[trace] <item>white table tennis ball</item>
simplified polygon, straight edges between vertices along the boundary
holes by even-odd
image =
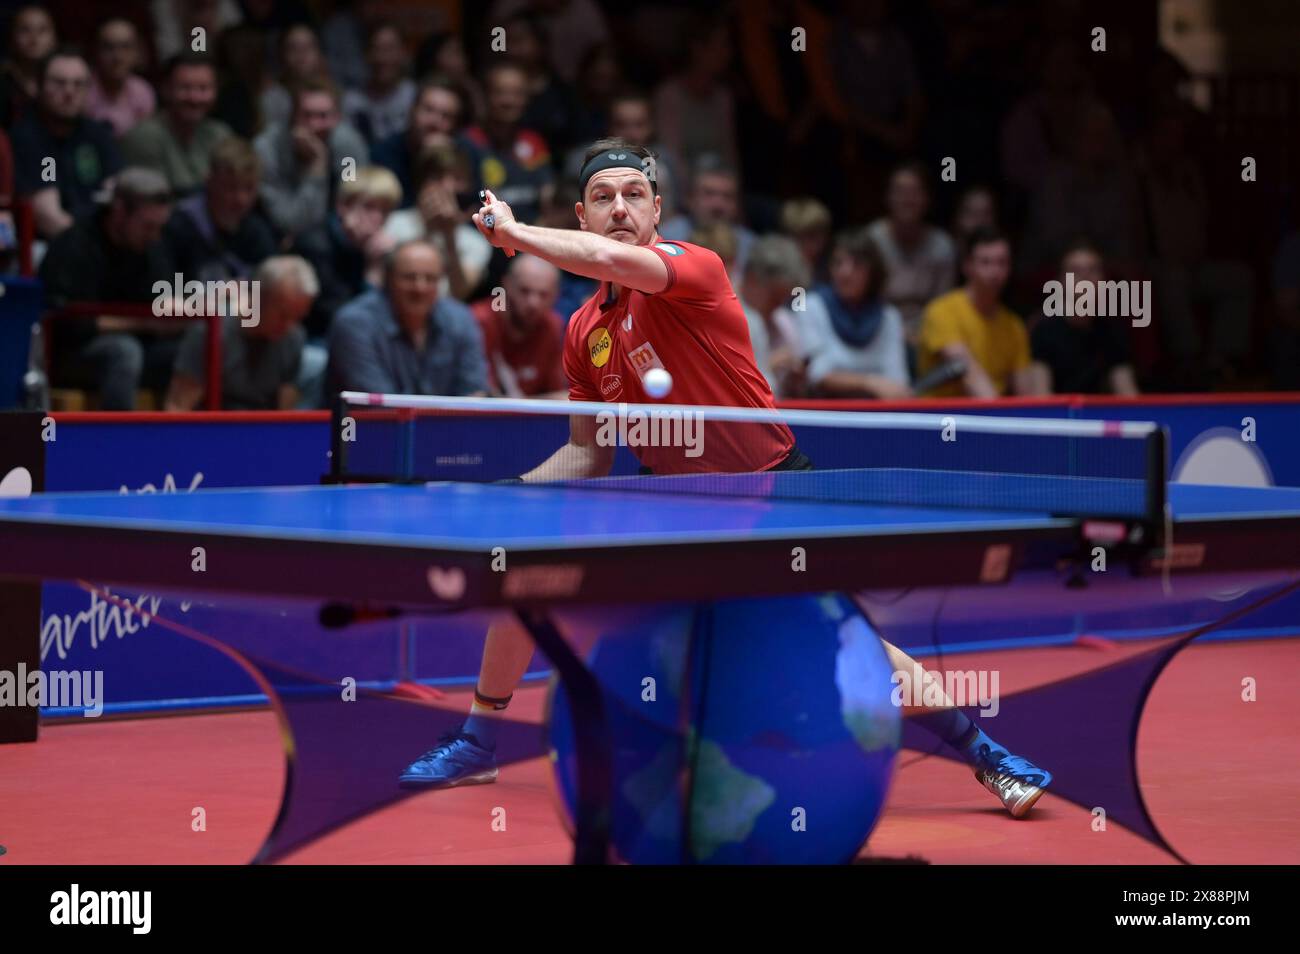
[[[673,383],[671,375],[665,368],[652,368],[644,374],[643,381],[646,392],[652,397],[657,399],[665,396],[670,392]]]

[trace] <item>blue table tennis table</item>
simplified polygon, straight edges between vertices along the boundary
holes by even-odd
[[[599,799],[609,771],[601,756],[599,689],[551,619],[552,610],[566,606],[698,602],[788,594],[907,587],[1005,586],[1026,572],[1050,573],[1065,588],[1087,577],[1090,555],[1099,544],[1116,553],[1109,573],[1136,579],[1189,574],[1229,574],[1277,578],[1300,574],[1300,488],[1247,488],[1169,484],[1164,525],[1124,518],[1151,488],[1140,481],[1085,481],[1071,477],[820,471],[811,473],[747,475],[729,490],[692,478],[620,478],[545,486],[455,483],[360,485],[198,491],[184,495],[52,494],[0,502],[0,576],[32,580],[80,580],[172,590],[302,598],[337,608],[345,622],[351,606],[442,612],[491,607],[512,608],[554,664],[571,697],[584,773],[579,786],[575,859],[590,862],[609,857]],[[1092,506],[1088,513],[1054,511],[1063,490]],[[850,476],[875,502],[845,501],[838,489]],[[792,549],[802,548],[806,569],[791,572]],[[205,552],[205,571],[194,572],[194,553]],[[493,561],[506,554],[504,573]]]

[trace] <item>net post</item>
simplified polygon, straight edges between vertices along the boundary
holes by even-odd
[[[1165,427],[1161,426],[1153,429],[1146,437],[1146,503],[1148,528],[1151,535],[1151,546],[1163,547],[1169,543],[1166,539],[1167,479],[1169,472],[1169,460],[1168,456],[1169,434]]]
[[[343,420],[346,415],[347,403],[341,392],[335,398],[331,409],[330,462],[329,471],[325,483],[337,484],[343,482],[343,476],[346,471],[346,443],[343,439]]]

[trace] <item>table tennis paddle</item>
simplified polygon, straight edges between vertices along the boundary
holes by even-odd
[[[495,216],[491,213],[487,213],[483,218],[483,222],[486,228],[490,230],[494,229],[495,225]],[[487,199],[487,193],[485,189],[478,193],[479,203],[486,203]],[[512,249],[502,249],[508,257],[512,257],[516,252]]]
[[[935,368],[917,380],[913,388],[914,393],[919,396],[960,378],[964,376],[967,370],[966,362],[959,360],[952,360]]]

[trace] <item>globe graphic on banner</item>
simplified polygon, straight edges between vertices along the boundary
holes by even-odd
[[[614,741],[611,840],[615,856],[629,863],[842,863],[853,859],[873,829],[885,800],[901,733],[901,713],[891,700],[892,670],[876,633],[852,603],[837,594],[723,602],[702,608],[668,608],[599,640],[588,660],[604,691],[605,712]],[[564,692],[556,687],[551,700],[551,753],[556,781],[571,824],[576,800],[576,767],[572,715]]]

